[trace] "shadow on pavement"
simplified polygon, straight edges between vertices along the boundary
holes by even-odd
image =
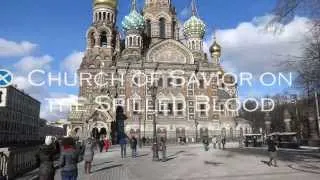
[[[119,165],[114,165],[107,167],[103,167],[105,168],[98,169],[94,171],[92,171],[92,173],[96,173],[102,171],[114,168],[123,166],[123,164],[117,164]]]
[[[94,167],[94,166],[98,166],[109,163],[112,163],[114,161],[108,161],[104,162],[91,165]]]
[[[148,156],[150,154],[149,153],[145,154],[138,155],[135,157],[141,157]]]
[[[177,158],[176,155],[175,157],[171,157],[166,159],[167,160],[161,161],[163,162],[167,162],[176,158]]]
[[[204,161],[205,164],[208,165],[218,166],[223,164],[224,163],[210,161]]]

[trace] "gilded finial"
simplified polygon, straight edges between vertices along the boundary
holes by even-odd
[[[136,11],[136,0],[132,0],[131,7],[132,5],[131,10],[132,11]]]
[[[192,5],[192,14],[193,16],[197,16],[197,11],[196,4],[195,0],[192,0],[191,7]]]

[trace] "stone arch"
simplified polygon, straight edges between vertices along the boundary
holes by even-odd
[[[172,23],[172,17],[168,14],[163,12],[159,12],[161,13],[157,14],[155,19],[158,20],[161,18],[164,18],[165,19],[167,23]]]
[[[151,48],[148,50],[146,58],[148,63],[149,62],[162,62],[178,64],[194,64],[194,58],[192,53],[186,46],[179,42],[175,40],[171,39],[167,39],[155,45]]]

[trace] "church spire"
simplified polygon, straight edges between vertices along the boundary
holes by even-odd
[[[195,0],[192,0],[191,4],[192,10],[192,14],[193,16],[197,16],[198,15],[197,10],[196,4]]]
[[[136,0],[131,0],[131,12],[134,11],[138,10],[136,8]]]

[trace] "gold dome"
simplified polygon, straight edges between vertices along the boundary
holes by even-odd
[[[108,6],[115,9],[117,6],[117,0],[94,0],[94,6]]]
[[[212,45],[209,50],[211,54],[212,54],[219,57],[221,56],[221,52],[222,48],[221,47],[216,41],[216,39]]]

